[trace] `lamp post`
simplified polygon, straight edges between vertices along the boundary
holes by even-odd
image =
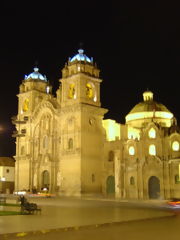
[[[25,116],[22,120],[17,119],[17,116],[13,116],[11,119],[13,124],[18,126],[18,128],[15,128],[19,130],[13,131],[12,137],[15,137],[17,139],[17,143],[18,145],[16,149],[17,150],[16,155],[16,164],[17,162],[16,169],[16,174],[15,178],[16,180],[15,184],[16,182],[16,187],[15,189],[18,195],[19,189],[19,167],[20,151],[20,145],[19,147],[20,140],[19,142],[20,137],[24,137],[26,132],[26,129],[20,129],[20,125],[24,124],[28,121],[28,117]]]

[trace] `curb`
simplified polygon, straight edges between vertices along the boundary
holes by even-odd
[[[77,226],[64,227],[60,228],[50,229],[44,229],[32,231],[20,232],[12,233],[0,234],[0,239],[2,240],[13,239],[22,239],[27,236],[30,236],[42,234],[46,234],[52,232],[59,232],[76,231],[86,229],[93,229],[101,227],[105,227],[115,225],[125,224],[131,222],[136,222],[147,221],[155,219],[160,219],[170,217],[176,217],[176,214],[171,214],[173,215],[167,216],[153,217],[149,218],[139,219],[128,220],[117,222],[113,222],[96,224]]]

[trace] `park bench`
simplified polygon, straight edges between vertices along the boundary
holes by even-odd
[[[36,213],[41,212],[41,208],[38,207],[37,204],[33,203],[25,202],[25,203],[21,205],[21,212],[24,213],[32,214]]]
[[[21,212],[24,213],[32,214],[36,213],[41,212],[41,208],[38,207],[36,203],[29,203],[25,197],[23,196],[22,195],[19,199],[19,200],[21,203]]]

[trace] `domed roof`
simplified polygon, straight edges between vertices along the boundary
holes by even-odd
[[[150,91],[146,91],[143,93],[143,97],[144,101],[139,103],[133,107],[134,108],[130,111],[129,115],[131,113],[144,112],[161,111],[166,112],[170,112],[164,105],[153,100],[153,93]]]
[[[173,114],[168,110],[166,106],[153,100],[153,93],[150,91],[145,91],[143,94],[143,99],[144,101],[139,103],[135,105],[126,117],[126,122],[131,122],[133,121],[136,126],[137,120],[146,121],[146,120],[148,121],[151,119],[157,120],[159,122],[165,121],[165,123],[168,119],[168,122],[173,118]],[[170,123],[166,124],[168,125]]]
[[[69,59],[70,62],[77,61],[85,61],[90,63],[94,62],[93,61],[92,57],[91,59],[84,54],[84,50],[83,49],[79,49],[78,51],[78,55],[77,53],[74,57],[70,58]]]
[[[40,73],[39,72],[39,68],[35,67],[34,70],[35,71],[29,74],[30,75],[25,75],[25,80],[28,80],[33,79],[38,80],[47,81],[47,79],[45,75],[44,76]]]

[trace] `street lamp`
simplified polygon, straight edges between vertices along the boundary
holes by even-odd
[[[16,177],[15,175],[16,183],[16,189],[15,189],[18,195],[19,189],[19,166],[20,150],[20,145],[19,147],[20,140],[19,142],[20,137],[24,137],[26,132],[26,129],[20,129],[20,125],[23,124],[24,124],[28,121],[28,117],[26,116],[24,116],[23,120],[21,120],[17,119],[17,116],[14,116],[10,119],[12,119],[12,123],[15,125],[18,125],[18,130],[14,131],[13,132],[12,137],[13,137],[17,138],[17,142],[18,146],[16,156],[16,164],[17,162],[16,169],[17,169],[16,172]]]

